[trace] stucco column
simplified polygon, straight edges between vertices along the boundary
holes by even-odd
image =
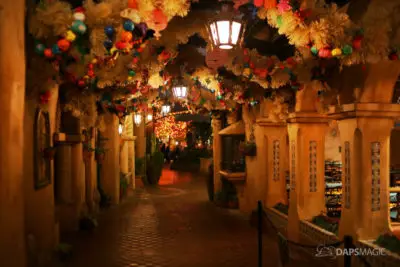
[[[325,203],[325,184],[324,173],[325,171],[324,158],[325,135],[328,127],[326,118],[314,112],[297,112],[290,115],[288,121],[289,146],[290,184],[289,216],[288,235],[295,240],[299,240],[299,220],[308,220],[326,210]]]
[[[85,172],[83,158],[83,147],[82,143],[76,143],[71,146],[71,170],[72,190],[74,205],[78,214],[75,215],[79,216],[82,211],[86,209],[86,195],[85,197],[86,189]]]
[[[220,173],[221,159],[221,138],[219,134],[220,129],[221,131],[222,124],[220,118],[213,116],[212,118],[213,140],[213,151],[214,173],[214,193],[219,192],[221,189],[222,185]]]
[[[122,145],[120,159],[120,164],[121,172],[126,174],[127,173],[129,172],[128,163],[128,156],[129,158],[128,149],[128,143],[124,141]]]
[[[145,157],[146,153],[146,135],[145,118],[143,117],[141,122],[140,125],[136,125],[136,123],[134,127],[134,132],[137,138],[136,140],[135,151],[137,153],[135,153],[138,158],[142,158]]]
[[[0,40],[2,40],[2,47],[0,51],[0,112],[1,116],[0,139],[0,252],[0,266],[25,266],[25,249],[24,210],[23,187],[22,183],[23,179],[23,134],[25,87],[25,68],[24,37],[25,1],[21,0],[12,1],[10,0],[2,0],[0,6]]]
[[[85,187],[86,191],[86,202],[88,206],[88,208],[90,212],[97,212],[98,209],[96,201],[97,195],[98,194],[97,189],[97,163],[94,156],[88,160],[84,162],[85,166],[85,177],[86,183]],[[90,138],[89,142],[92,148],[96,147],[95,137],[97,132],[96,128],[89,129],[90,133]]]
[[[342,212],[339,233],[341,237],[345,235],[351,235],[360,239],[375,239],[381,234],[389,232],[390,228],[389,205],[390,137],[391,131],[394,126],[394,118],[400,116],[400,109],[399,105],[386,104],[353,104],[343,106],[345,112],[334,115],[338,120],[341,140],[343,169],[342,180],[343,191],[342,200]]]
[[[107,150],[105,154],[105,158],[101,170],[101,183],[104,191],[107,195],[111,197],[112,204],[118,204],[120,196],[120,171],[119,160],[120,138],[118,131],[119,121],[116,115],[110,114],[106,114],[104,117],[105,123],[106,125],[103,137],[107,139],[105,145]]]
[[[72,186],[71,182],[72,182],[71,153],[71,145],[67,144],[59,144],[56,151],[57,155],[55,158],[57,168],[55,168],[57,180],[56,186],[57,198],[57,204],[67,204],[72,203],[73,198],[72,195]]]
[[[287,142],[288,132],[286,123],[272,122],[267,119],[259,119],[257,122],[257,126],[255,132],[257,143],[258,154],[257,157],[258,163],[260,167],[259,171],[260,181],[264,195],[262,199],[264,202],[266,207],[272,207],[279,203],[287,204],[286,177],[286,173],[289,169],[289,159],[288,161],[289,150]]]

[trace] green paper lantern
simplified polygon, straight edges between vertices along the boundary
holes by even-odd
[[[351,46],[349,45],[345,45],[342,49],[342,51],[344,55],[348,55],[352,54],[353,50]]]
[[[221,100],[222,98],[221,94],[220,96],[219,94],[216,98],[217,100]]]
[[[77,21],[79,20],[75,21],[74,21],[71,27],[71,29],[75,34],[82,35],[86,32],[87,28],[87,26],[81,21]]]
[[[44,45],[39,43],[39,45],[38,43],[35,47],[35,52],[39,55],[43,56],[44,54],[45,47]]]
[[[276,22],[278,27],[281,27],[283,24],[283,19],[281,15],[280,15],[278,16],[277,17],[277,21]]]
[[[317,48],[313,46],[312,48],[311,46],[311,52],[314,56],[318,55],[318,51],[319,52]]]
[[[131,77],[135,76],[136,74],[134,70],[129,70],[128,75]]]

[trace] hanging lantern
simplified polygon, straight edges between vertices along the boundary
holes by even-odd
[[[207,26],[208,31],[214,47],[218,47],[222,49],[231,49],[241,44],[243,37],[244,27],[243,22],[235,17],[233,11],[232,5],[228,4],[224,4],[221,12],[218,17],[211,21]]]
[[[161,108],[161,114],[164,115],[168,114],[170,112],[171,108],[171,106],[167,104],[164,104]]]
[[[138,113],[134,115],[134,122],[136,125],[140,125],[142,120],[142,115],[139,113]]]
[[[121,124],[119,124],[118,131],[120,136],[122,134],[123,130],[123,125]]]
[[[147,122],[148,122],[152,121],[153,117],[153,115],[151,114],[147,114]]]
[[[176,98],[181,99],[186,98],[187,94],[187,87],[183,82],[181,77],[178,82],[174,85],[173,89],[173,93]]]

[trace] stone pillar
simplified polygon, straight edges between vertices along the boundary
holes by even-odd
[[[394,118],[400,116],[400,105],[365,103],[359,104],[343,105],[345,112],[333,115],[338,119],[342,149],[343,172],[342,177],[343,192],[342,199],[342,212],[339,233],[340,237],[347,235],[351,235],[359,239],[376,239],[379,235],[390,231],[389,202],[389,183],[390,179],[389,175],[390,167],[390,137],[391,131],[394,126]]]
[[[105,145],[107,150],[105,154],[105,158],[101,170],[101,183],[104,191],[107,195],[111,197],[112,204],[118,204],[120,196],[120,171],[119,160],[120,138],[118,131],[119,121],[116,115],[110,114],[106,114],[104,117],[105,123],[106,125],[103,137],[107,139]]]
[[[222,185],[220,173],[221,159],[221,138],[219,134],[220,129],[221,131],[222,124],[220,118],[213,116],[212,120],[213,138],[213,151],[214,173],[214,193],[219,192],[221,189]]]
[[[267,119],[258,119],[255,133],[257,142],[257,158],[259,166],[263,168],[259,170],[260,174],[259,180],[262,180],[262,189],[265,194],[263,198],[266,207],[272,207],[279,203],[287,204],[286,177],[286,173],[289,169],[288,153],[289,148],[287,143],[288,133],[286,123],[272,122]]]
[[[2,40],[2,48],[7,47],[7,49],[0,49],[0,112],[1,116],[0,139],[0,246],[0,266],[25,266],[26,261],[25,256],[24,204],[23,191],[23,153],[24,149],[23,144],[23,134],[25,87],[25,66],[24,39],[25,1],[21,0],[12,1],[10,0],[2,0],[0,6],[0,40]]]
[[[85,187],[86,191],[86,201],[88,208],[90,212],[97,212],[98,210],[96,200],[98,192],[97,185],[97,163],[94,156],[91,159],[84,162],[85,164],[85,177],[86,183]],[[90,138],[89,142],[92,148],[96,147],[96,138],[95,138],[97,130],[96,128],[89,129],[91,138]]]
[[[128,142],[125,141],[122,143],[120,159],[120,164],[121,172],[127,174],[125,173],[129,173],[128,162],[128,156],[129,158],[128,149]]]
[[[288,236],[293,240],[299,240],[300,236],[299,227],[299,220],[308,220],[326,210],[325,203],[325,181],[324,176],[325,168],[324,155],[325,135],[328,127],[326,118],[314,112],[296,112],[289,117],[288,122],[290,174],[290,192]]]
[[[86,194],[85,186],[86,188],[85,173],[83,157],[83,147],[82,143],[76,143],[71,146],[71,170],[72,192],[73,200],[76,219],[78,222],[82,212],[86,211],[87,207],[86,206],[86,199],[85,192]]]
[[[142,121],[139,126],[135,124],[134,128],[134,132],[135,132],[137,138],[136,141],[135,153],[138,158],[142,158],[145,157],[146,153],[146,132],[145,121],[143,117],[142,120]]]

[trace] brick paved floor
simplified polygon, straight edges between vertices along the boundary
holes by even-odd
[[[247,217],[234,210],[221,209],[208,202],[206,188],[203,178],[175,172],[167,170],[163,174],[159,188],[149,188],[145,190],[137,190],[134,196],[119,206],[110,208],[99,216],[99,227],[92,233],[78,233],[63,239],[72,244],[74,249],[74,255],[68,263],[58,263],[53,266],[94,267],[205,267],[257,267],[257,235],[256,230],[251,228]],[[279,254],[275,237],[265,236],[263,253],[264,259],[264,266],[279,266]],[[288,266],[321,266],[295,255]]]

